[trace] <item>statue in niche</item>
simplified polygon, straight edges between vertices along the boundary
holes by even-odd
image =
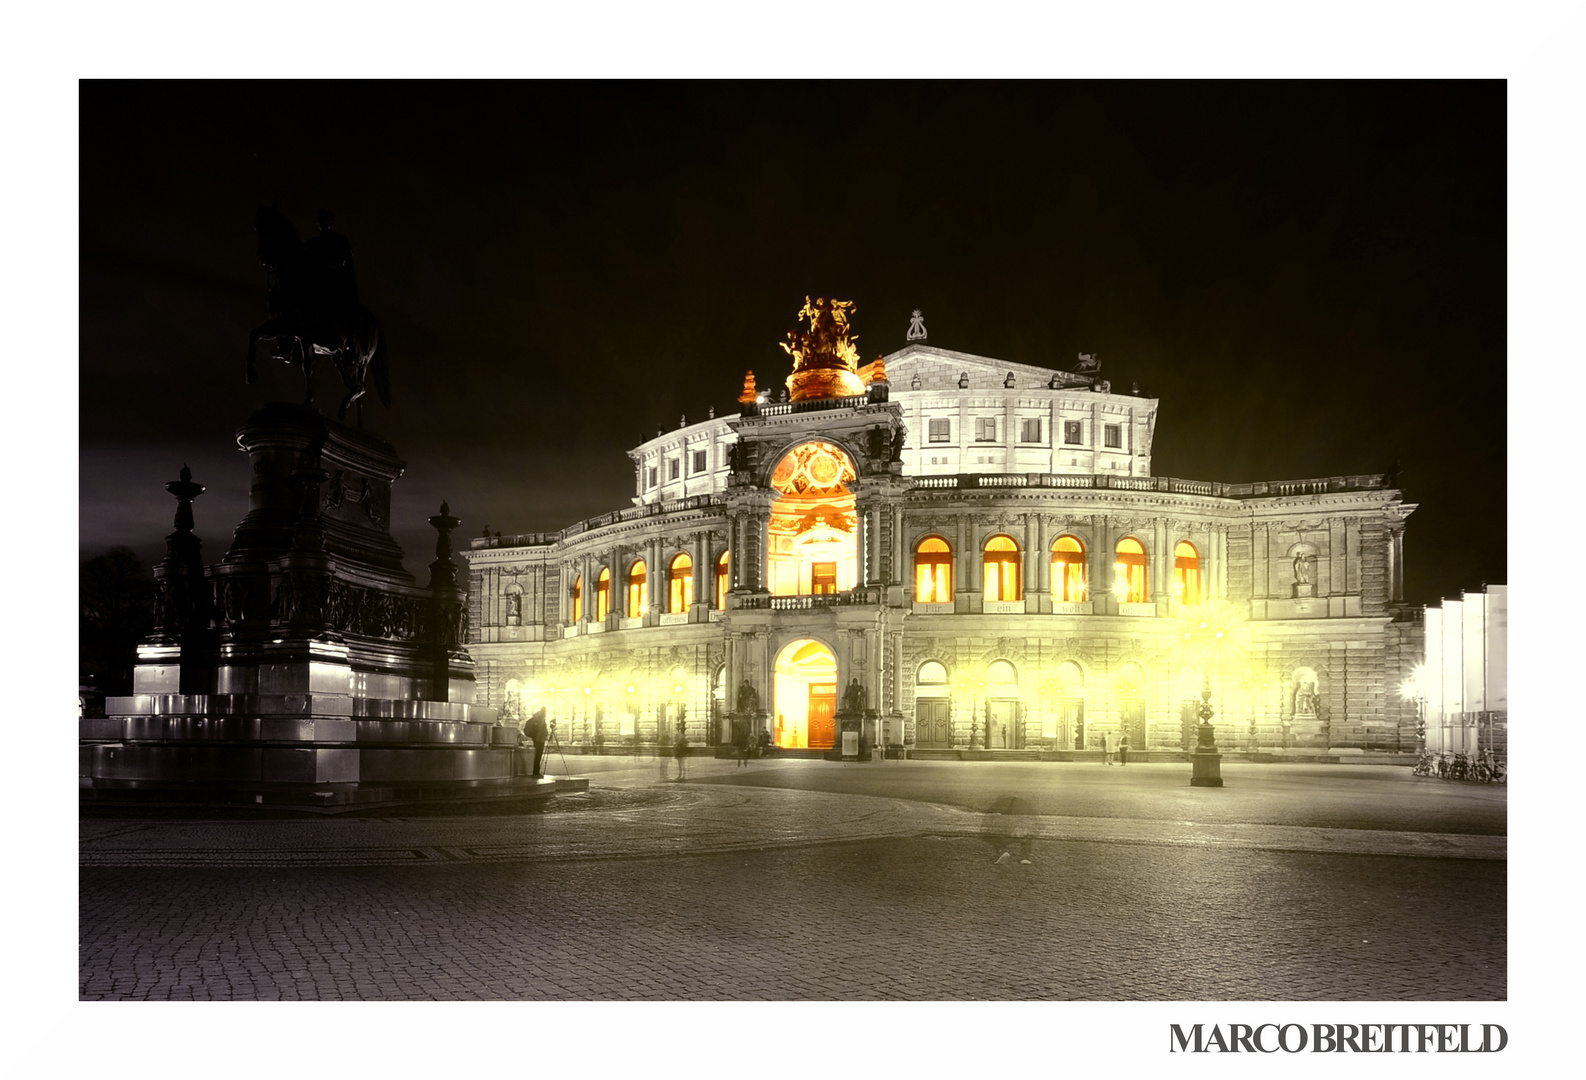
[[[844,692],[842,700],[842,711],[847,714],[858,715],[864,712],[866,698],[865,691],[857,678],[853,678]]]
[[[1312,584],[1311,572],[1316,558],[1313,554],[1300,550],[1294,555],[1293,564],[1294,579],[1297,584]]]
[[[1298,717],[1314,717],[1318,715],[1319,696],[1315,682],[1306,680],[1298,682],[1295,687],[1293,716]]]
[[[1313,596],[1315,591],[1314,575],[1316,555],[1304,548],[1300,548],[1295,552],[1292,563],[1294,576],[1293,593],[1294,598],[1304,598]]]
[[[736,696],[737,712],[748,716],[759,712],[759,700],[758,693],[746,677],[741,683]]]

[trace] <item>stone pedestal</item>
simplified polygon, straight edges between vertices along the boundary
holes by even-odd
[[[1190,755],[1192,769],[1191,786],[1204,787],[1223,787],[1223,781],[1220,775],[1221,755],[1215,743],[1215,736],[1211,721],[1213,711],[1210,705],[1210,689],[1203,689],[1199,714],[1201,721],[1197,733],[1197,743]]]
[[[80,787],[84,802],[165,802],[271,806],[344,807],[533,795],[555,790],[513,773],[519,731],[496,723],[494,712],[474,718],[474,664],[464,648],[466,595],[444,565],[451,557],[445,536],[458,522],[443,508],[436,527],[442,533],[429,587],[419,587],[403,567],[401,550],[389,533],[390,487],[406,466],[379,437],[325,418],[311,408],[271,404],[253,415],[237,436],[253,465],[249,509],[223,559],[205,568],[197,562],[190,507],[194,483],[171,485],[181,503],[166,578],[182,585],[165,591],[159,629],[140,649],[132,696],[108,699],[105,717],[80,731]]]

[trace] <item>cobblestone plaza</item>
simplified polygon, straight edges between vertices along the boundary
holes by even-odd
[[[79,988],[82,999],[549,1000],[1503,1000],[1507,995],[1506,791],[1411,777],[1400,767],[1225,765],[1229,787],[1213,792],[1187,787],[1184,764],[994,763],[763,761],[742,772],[728,761],[692,761],[687,783],[662,780],[666,759],[576,759],[592,788],[541,814],[298,820],[84,819],[81,826]]]

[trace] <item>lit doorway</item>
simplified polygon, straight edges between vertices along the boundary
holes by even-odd
[[[835,655],[825,644],[811,639],[799,639],[782,649],[774,666],[773,681],[773,740],[778,747],[829,749],[836,743],[836,698],[837,668]]]
[[[985,744],[988,749],[1018,749],[1023,747],[1024,741],[1021,726],[1021,715],[1017,674],[1011,663],[1005,660],[997,660],[990,665],[987,672],[987,687]]]

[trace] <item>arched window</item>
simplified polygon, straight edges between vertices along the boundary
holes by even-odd
[[[916,576],[916,603],[952,603],[952,548],[946,541],[938,537],[927,537],[917,545],[915,558]]]
[[[611,608],[611,574],[609,568],[602,568],[598,576],[596,586],[596,597],[595,620],[603,620],[609,615]]]
[[[1199,605],[1202,601],[1200,562],[1196,548],[1188,541],[1180,541],[1175,547],[1175,570],[1174,591],[1178,599],[1185,605]]]
[[[1018,683],[1017,674],[1012,664],[1004,659],[991,662],[987,670],[988,696],[1016,696]]]
[[[947,675],[944,665],[936,661],[926,661],[919,667],[916,679],[916,684],[922,686],[946,685]]]
[[[571,622],[576,623],[581,622],[583,615],[583,582],[581,576],[574,580],[571,592]]]
[[[1052,599],[1056,602],[1082,603],[1088,600],[1088,578],[1084,545],[1075,537],[1065,534],[1054,542],[1051,555],[1051,579]]]
[[[1147,556],[1144,547],[1136,539],[1124,538],[1116,545],[1114,592],[1120,601],[1126,603],[1147,603]]]
[[[1021,566],[1019,547],[1013,539],[999,535],[989,539],[984,547],[983,566],[984,579],[983,599],[987,601],[1016,601],[1022,599]]]
[[[668,575],[668,612],[673,613],[686,613],[693,602],[693,569],[691,557],[686,554],[679,554],[671,562]]]
[[[627,618],[642,618],[647,604],[647,580],[645,563],[641,560],[636,560],[630,567],[628,573],[627,608]]]
[[[726,611],[729,582],[729,551],[723,551],[717,560],[715,576],[715,605],[717,610]]]

